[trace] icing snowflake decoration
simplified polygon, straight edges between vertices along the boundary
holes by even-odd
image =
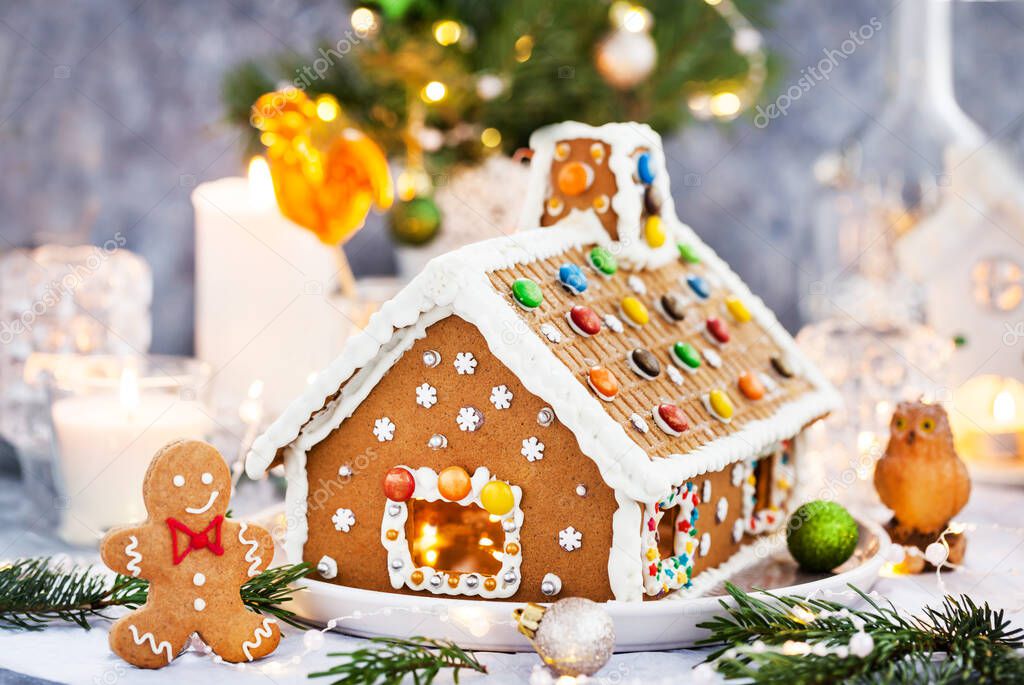
[[[560,332],[556,327],[549,323],[545,323],[541,325],[541,332],[548,341],[555,344],[562,342],[562,336]]]
[[[342,532],[349,532],[351,528],[356,522],[354,514],[350,509],[344,508],[339,508],[332,516],[332,521],[336,530]]]
[[[500,385],[492,388],[490,397],[490,401],[495,408],[499,410],[507,409],[510,407],[513,397],[513,393],[508,389],[506,385]]]
[[[537,461],[542,459],[545,446],[543,442],[541,442],[535,437],[531,437],[522,441],[522,445],[521,454],[531,462]]]
[[[437,389],[427,383],[424,383],[416,388],[416,400],[417,404],[425,408],[429,408],[433,406],[437,403]]]
[[[459,375],[473,375],[478,363],[473,354],[468,352],[461,352],[457,354],[453,363],[456,370]]]
[[[582,547],[582,533],[571,526],[559,531],[559,544],[565,551],[572,552]]]
[[[387,417],[381,417],[375,421],[373,429],[373,435],[376,436],[379,442],[385,442],[393,440],[396,427],[394,423]]]
[[[482,416],[479,411],[472,407],[462,407],[459,411],[456,420],[458,426],[461,431],[465,431],[472,432],[478,429],[482,421]]]
[[[624,325],[620,319],[617,316],[610,314],[603,316],[604,325],[613,332],[618,333],[622,333],[624,330]]]

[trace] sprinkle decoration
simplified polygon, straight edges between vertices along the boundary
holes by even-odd
[[[570,326],[576,333],[585,337],[589,337],[595,335],[601,331],[601,318],[588,306],[578,305],[571,308],[567,314],[566,318]]]
[[[706,280],[705,280],[699,276],[691,275],[686,280],[688,285],[695,294],[702,299],[707,299],[710,295],[710,287]]]
[[[646,307],[638,298],[631,296],[627,296],[622,299],[620,306],[621,312],[628,323],[636,327],[643,326],[649,322],[650,316]]]
[[[543,294],[539,285],[531,279],[527,278],[520,278],[513,282],[511,289],[513,297],[518,305],[527,310],[532,310],[537,308],[543,301]]]
[[[676,365],[689,372],[695,372],[701,365],[701,361],[700,356],[695,347],[688,343],[680,342],[676,342],[671,350],[672,354],[672,358]]]
[[[726,299],[725,304],[728,311],[735,321],[739,323],[748,323],[752,318],[751,313],[743,301],[738,298],[733,296]]]
[[[593,269],[604,276],[609,277],[615,274],[618,268],[617,260],[612,253],[605,248],[598,246],[591,249],[588,255],[588,263]]]
[[[383,488],[385,496],[390,500],[397,502],[405,502],[413,496],[415,489],[415,479],[412,473],[407,469],[400,467],[395,467],[390,469],[385,473],[383,481]]]
[[[574,295],[580,294],[586,291],[588,287],[588,281],[585,274],[580,267],[574,264],[564,264],[559,268],[558,277],[559,283],[569,292]]]
[[[738,380],[738,387],[745,398],[755,401],[762,399],[765,394],[765,387],[756,374],[748,371],[740,376]]]
[[[677,247],[682,261],[688,264],[699,264],[701,261],[700,257],[693,245],[680,243]]]
[[[618,384],[615,378],[607,368],[600,366],[593,366],[588,373],[588,384],[602,400],[608,401],[612,401],[618,393],[619,389]]]
[[[642,551],[648,562],[644,575],[645,592],[649,595],[659,595],[690,585],[698,542],[697,522],[699,517],[698,507],[700,500],[696,485],[690,481],[675,488],[664,498],[653,504],[646,504],[644,514],[644,531]],[[659,550],[659,523],[665,514],[675,514],[673,555],[662,559]]]

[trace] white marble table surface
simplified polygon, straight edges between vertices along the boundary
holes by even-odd
[[[47,681],[101,685],[142,683],[148,685],[215,681],[220,685],[251,683],[329,683],[331,679],[309,680],[307,674],[338,661],[327,657],[328,652],[349,651],[365,641],[336,634],[327,634],[324,647],[294,666],[281,666],[270,673],[252,668],[240,672],[193,651],[182,656],[171,667],[156,671],[137,670],[112,655],[107,646],[107,623],[101,620],[91,632],[68,626],[53,627],[43,632],[0,632],[0,683],[36,684]],[[1006,609],[1011,620],[1024,626],[1024,583],[1020,580],[1024,562],[1024,519],[1020,514],[1024,501],[1024,490],[978,485],[961,520],[980,526],[970,534],[966,569],[941,576],[947,593],[966,593],[979,602],[987,601]],[[701,681],[703,673],[692,671],[707,655],[702,649],[616,655],[592,683],[676,683]],[[479,658],[488,666],[489,676],[466,674],[461,682],[493,685],[529,682],[546,682],[533,672],[540,660],[533,654],[479,653]],[[926,604],[939,604],[943,593],[934,574],[914,577],[881,578],[874,589],[901,608],[913,611]],[[51,539],[12,524],[0,525],[0,559],[68,551]],[[270,661],[282,663],[305,650],[300,631],[291,630]],[[12,512],[19,494],[16,482],[0,479],[0,511]],[[95,560],[84,553],[79,553],[84,561]],[[437,682],[451,682],[442,676]]]

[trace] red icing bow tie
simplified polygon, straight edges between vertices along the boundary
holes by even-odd
[[[191,551],[207,549],[217,556],[223,555],[224,549],[221,540],[221,532],[223,520],[223,515],[218,515],[200,532],[194,532],[175,518],[168,518],[166,522],[171,532],[173,561],[174,565],[180,564]],[[187,543],[182,548],[182,535]]]

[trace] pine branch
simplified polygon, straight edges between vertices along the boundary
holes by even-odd
[[[18,560],[0,570],[0,629],[19,630],[41,630],[55,622],[69,622],[88,630],[92,627],[90,620],[107,617],[106,611],[113,607],[139,608],[148,597],[148,581],[121,575],[113,577],[89,567],[75,566],[68,568],[53,564],[50,558],[41,557]],[[290,625],[297,626],[294,613],[280,606],[291,599],[293,591],[290,585],[309,574],[311,568],[308,563],[271,569],[255,577],[242,586],[242,599],[246,606],[258,612],[271,615]]]
[[[346,653],[330,653],[330,657],[344,657],[348,660],[325,671],[308,674],[310,678],[333,677],[332,685],[398,685],[407,676],[411,676],[416,685],[430,685],[442,669],[452,669],[452,679],[458,684],[460,671],[464,670],[486,674],[488,669],[474,657],[453,642],[419,637],[409,639],[375,638],[370,640],[373,646]]]
[[[859,683],[958,683],[965,682],[992,683],[1024,681],[1024,658],[1016,652],[1024,645],[1024,630],[1012,626],[1003,613],[984,605],[979,607],[968,596],[946,597],[940,608],[926,608],[920,616],[905,617],[891,603],[883,606],[857,588],[852,588],[869,606],[859,611],[826,600],[770,595],[763,601],[728,583],[727,588],[736,606],[721,602],[728,614],[699,625],[712,633],[700,644],[720,646],[707,660],[727,679],[749,679],[754,683],[787,684],[844,682]],[[862,633],[871,637],[872,649],[864,656],[853,655],[849,646],[852,638]]]

